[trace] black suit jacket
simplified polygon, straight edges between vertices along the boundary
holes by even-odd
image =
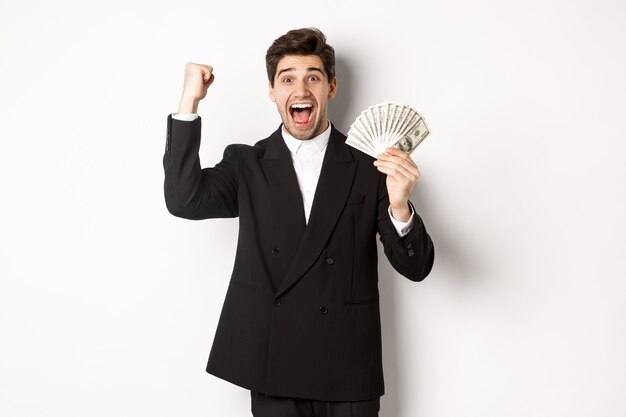
[[[169,211],[176,216],[193,219],[239,216],[239,234],[235,263],[207,365],[207,372],[248,389],[272,395],[330,401],[353,401],[377,398],[384,393],[379,305],[376,234],[380,235],[387,258],[398,272],[413,281],[420,281],[430,273],[434,256],[433,245],[417,213],[412,231],[402,239],[398,236],[389,217],[385,177],[373,165],[373,158],[344,144],[346,137],[333,127],[324,159],[308,224],[305,220],[302,199],[290,154],[281,135],[282,125],[269,137],[253,145],[230,145],[225,149],[222,161],[212,168],[201,169],[199,158],[201,120],[182,122],[169,117],[165,157],[165,199]]]

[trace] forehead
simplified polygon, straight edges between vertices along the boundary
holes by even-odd
[[[292,68],[297,71],[305,71],[311,68],[319,68],[323,73],[324,69],[323,62],[319,56],[315,55],[286,55],[278,61],[277,66],[277,73],[282,70]]]

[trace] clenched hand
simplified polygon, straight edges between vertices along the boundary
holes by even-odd
[[[206,96],[208,87],[214,82],[213,67],[206,65],[189,62],[186,64],[185,71],[183,91],[179,107],[179,113],[197,113],[198,103]]]
[[[378,159],[374,163],[378,170],[387,175],[386,184],[391,207],[392,215],[396,220],[404,222],[409,220],[411,213],[408,203],[409,197],[420,175],[419,169],[408,153],[394,147],[386,148],[385,153],[378,156]]]

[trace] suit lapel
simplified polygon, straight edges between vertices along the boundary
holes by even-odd
[[[290,152],[283,140],[281,132],[282,126],[271,135],[268,141],[264,156],[260,161],[263,170],[267,181],[269,192],[269,197],[272,202],[272,214],[274,226],[283,233],[294,247],[299,245],[305,230],[305,220],[303,202]]]
[[[286,276],[275,295],[279,296],[299,280],[310,268],[321,253],[344,207],[350,192],[358,163],[354,160],[348,147],[345,143],[345,137],[333,127],[323,163],[308,224],[297,253]],[[304,212],[301,195],[297,183],[297,179],[294,179],[296,184],[295,189],[298,199],[301,212],[297,213],[300,219],[304,223]],[[295,178],[295,172],[291,164],[291,172]],[[289,193],[294,192],[290,188]]]

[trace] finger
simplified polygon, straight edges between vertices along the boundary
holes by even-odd
[[[390,155],[390,154],[385,153],[383,154],[378,155],[377,159],[382,160],[395,162],[401,164],[411,165],[415,165],[415,163],[411,158],[407,157]]]
[[[379,157],[379,158],[383,156],[388,156],[397,158],[408,161],[413,161],[409,154],[397,148],[393,147],[388,147],[390,148],[386,148],[385,152],[377,156]]]
[[[402,176],[410,181],[415,181],[419,176],[419,170],[416,168],[411,170],[407,169],[404,165],[393,162],[387,161],[378,160],[374,161],[374,165],[381,170],[380,168],[384,168],[386,170],[384,172],[392,176],[397,179],[402,179]]]
[[[206,84],[207,88],[211,86],[213,83],[215,78],[213,75],[208,82]]]
[[[404,175],[399,170],[381,165],[382,166],[377,166],[378,171],[387,175],[387,176],[392,178],[399,183],[400,183],[412,186],[417,182],[417,178],[415,177]]]
[[[376,160],[374,164],[388,167],[386,168],[396,169],[404,175],[408,177],[413,177],[418,178],[420,174],[419,170],[416,164],[412,161],[408,162],[401,159],[396,158],[392,157],[387,157],[384,159]]]
[[[206,65],[199,65],[204,77],[210,76],[212,73],[214,69],[213,67]]]
[[[398,148],[394,147],[389,147],[384,151],[389,154],[400,157],[410,159],[410,155],[406,152]]]
[[[393,163],[403,167],[414,175],[418,175],[419,170],[417,166],[414,161],[410,158],[406,159],[401,157],[388,155],[389,154],[381,154],[378,159],[379,161]]]

